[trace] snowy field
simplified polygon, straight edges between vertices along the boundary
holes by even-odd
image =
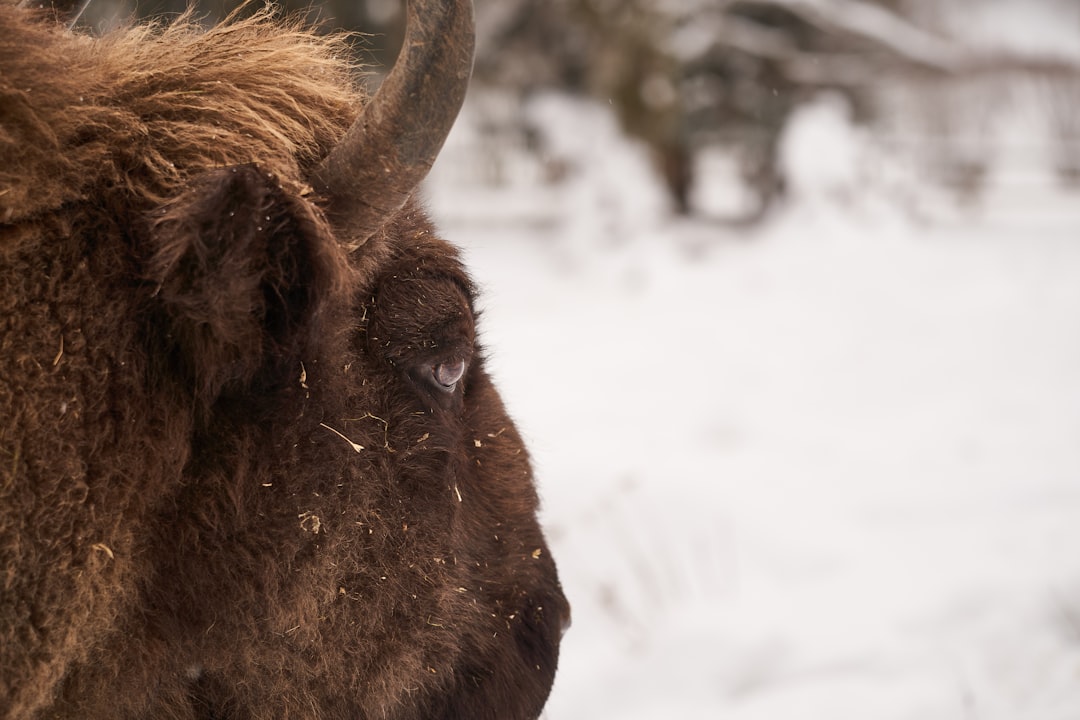
[[[467,114],[431,177],[428,203],[448,236],[462,246],[483,295],[482,336],[502,391],[534,454],[548,532],[574,614],[547,719],[1076,720],[1080,712],[1080,192],[1067,193],[1046,180],[1003,177],[978,207],[950,210],[948,200],[929,195],[934,213],[909,213],[889,186],[868,182],[862,144],[826,102],[806,110],[787,138],[785,157],[795,185],[791,201],[762,225],[748,230],[670,218],[640,150],[620,139],[604,109],[549,97],[530,108],[558,150],[576,162],[559,182],[546,183],[514,161],[477,180]],[[716,162],[703,162],[702,203],[728,204],[739,194]]]

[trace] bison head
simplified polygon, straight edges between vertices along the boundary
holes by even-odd
[[[548,696],[568,608],[536,517],[537,499],[527,453],[486,372],[475,328],[474,289],[456,256],[411,196],[439,150],[462,100],[472,55],[471,3],[412,2],[403,55],[370,103],[353,86],[344,40],[319,36],[264,12],[203,32],[187,19],[90,38],[74,34],[10,5],[0,5],[0,642],[0,718],[535,718]]]

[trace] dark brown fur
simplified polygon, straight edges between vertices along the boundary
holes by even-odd
[[[475,338],[473,289],[455,254],[412,201],[366,244],[350,253],[336,240],[304,178],[353,121],[359,101],[343,44],[261,16],[204,33],[183,20],[168,26],[122,30],[98,40],[68,33],[11,6],[0,7],[0,718],[457,718],[506,720],[537,717],[550,688],[567,607],[536,518],[537,501],[527,454],[486,373]],[[467,373],[452,393],[431,382],[432,366],[466,358]]]

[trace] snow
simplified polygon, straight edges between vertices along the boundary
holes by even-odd
[[[1072,0],[951,0],[947,2],[928,0],[900,4],[915,21],[879,4],[865,0],[773,0],[777,5],[784,6],[826,25],[874,40],[908,58],[921,61],[931,66],[950,67],[966,52],[972,50],[992,55],[1000,53],[1031,57],[1053,58],[1071,62],[1080,61],[1080,7]]]
[[[1034,56],[1048,56],[1075,62],[1080,60],[1080,6],[1071,0],[1025,0],[1018,2],[1011,0],[969,0],[969,3],[943,3],[938,11],[951,36],[968,46],[991,52],[999,51]]]
[[[467,158],[484,139],[473,130],[477,104],[472,102],[431,176],[428,202],[446,235],[461,246],[483,294],[481,330],[491,369],[533,452],[549,538],[574,615],[545,717],[555,720],[598,717],[763,720],[782,718],[1060,720],[1080,718],[1080,478],[1080,201],[1048,179],[992,188],[981,206],[916,218],[895,201],[894,188],[868,181],[869,141],[849,126],[846,110],[830,97],[804,108],[784,138],[784,163],[794,181],[791,201],[761,226],[742,229],[668,217],[644,150],[621,138],[605,107],[554,96],[536,99],[526,111],[548,135],[547,164],[564,168],[556,180],[520,153],[506,152],[496,183],[471,171]],[[709,193],[739,193],[719,174],[703,179]]]

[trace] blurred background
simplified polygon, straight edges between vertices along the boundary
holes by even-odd
[[[466,107],[424,191],[443,233],[462,247],[483,293],[482,332],[495,376],[534,453],[550,538],[575,614],[546,718],[777,718],[1076,720],[1080,706],[1080,2],[1058,0],[476,0],[479,56]],[[391,65],[402,36],[402,0],[286,2],[326,27],[364,31],[356,50],[379,71]],[[101,32],[129,18],[183,10],[183,1],[89,0],[78,22]],[[231,2],[202,2],[208,23],[228,13]]]

